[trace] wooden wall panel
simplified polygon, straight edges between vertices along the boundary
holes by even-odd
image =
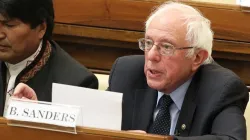
[[[54,31],[54,39],[68,52],[81,63],[93,70],[102,73],[108,73],[113,63],[117,57],[135,54],[143,54],[143,52],[139,50],[137,42],[138,39],[144,36],[144,22],[154,6],[159,5],[166,0],[83,0],[54,0],[56,23]],[[213,56],[221,65],[230,69],[237,73],[247,85],[250,85],[250,18],[250,13],[243,10],[241,6],[233,5],[218,4],[208,3],[194,2],[187,0],[182,0],[186,3],[199,9],[205,16],[211,20],[211,25],[215,34],[213,50]]]
[[[143,31],[144,27],[144,23],[146,19],[152,10],[152,8],[160,4],[166,0],[150,0],[152,1],[144,0],[90,0],[92,1],[84,0],[71,0],[70,2],[66,0],[54,0],[55,9],[56,17],[55,21],[59,23],[65,23],[82,25],[102,27],[122,29]],[[232,40],[241,41],[250,41],[250,17],[249,19],[250,13],[242,11],[240,7],[236,5],[227,5],[223,6],[212,4],[207,4],[184,1],[187,3],[199,9],[207,18],[211,20],[213,29],[215,33],[215,38]],[[65,9],[68,9],[67,13]]]
[[[120,48],[105,46],[100,47],[94,46],[87,44],[67,43],[58,41],[60,42],[57,42],[61,45],[64,50],[65,50],[72,56],[81,63],[91,69],[96,70],[102,70],[104,74],[105,73],[109,73],[109,71],[111,68],[113,63],[118,57],[126,55],[131,55],[142,54],[144,53],[140,50],[139,49],[135,50]]]
[[[106,6],[106,1],[104,0],[53,0],[54,4],[55,12],[55,21],[57,22],[73,24],[85,24],[87,23],[91,25],[97,22],[102,22],[106,19],[108,18],[108,12]]]

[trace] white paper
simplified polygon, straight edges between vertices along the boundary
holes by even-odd
[[[250,7],[250,0],[237,0],[236,3],[237,4],[243,6],[245,6]]]
[[[99,128],[117,130],[121,130],[122,108],[122,94],[120,93],[105,91],[96,90],[92,89],[79,87],[60,84],[53,83],[52,92],[52,103],[56,103],[81,106],[82,108],[82,117],[83,122],[79,121],[78,120],[77,125],[81,126]]]

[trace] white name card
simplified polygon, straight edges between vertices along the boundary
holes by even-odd
[[[5,117],[10,120],[24,121],[29,122],[33,122],[38,123],[47,124],[65,127],[76,127],[76,123],[78,118],[80,118],[78,116],[81,110],[80,107],[74,106],[70,106],[55,104],[45,102],[35,101],[24,100],[12,98],[9,100],[9,104],[6,115]]]
[[[67,85],[61,84],[53,83],[52,94],[52,102],[56,103],[65,104],[69,104],[74,105],[81,106],[82,112],[84,112],[85,113],[81,115],[82,121],[82,123],[77,122],[79,126],[98,128],[105,129],[117,130],[121,130],[122,114],[122,100],[123,94],[114,92],[104,91],[86,88]]]
[[[237,0],[236,3],[242,6],[250,7],[250,0]]]

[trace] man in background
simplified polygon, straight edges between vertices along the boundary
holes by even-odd
[[[18,83],[24,83],[31,87],[36,92],[36,96],[34,97],[41,101],[51,101],[52,95],[51,96],[52,83],[59,83],[98,89],[98,82],[96,77],[89,71],[87,69],[72,58],[53,41],[51,39],[54,23],[54,9],[52,0],[0,0],[0,116],[2,116],[4,111],[4,106],[7,107],[9,97],[12,96],[14,89]]]
[[[134,132],[139,132],[163,135],[173,135],[175,139],[186,140],[184,139],[205,140],[230,140],[246,140],[246,126],[244,116],[243,116],[249,97],[247,89],[238,76],[231,71],[222,67],[214,62],[211,56],[212,51],[213,33],[210,27],[210,21],[203,16],[200,12],[190,6],[179,3],[168,2],[160,6],[151,14],[146,23],[145,37],[138,40],[140,49],[145,52],[145,56],[129,56],[118,58],[113,66],[109,80],[109,86],[108,90],[123,93],[122,124],[122,130],[137,130]]]

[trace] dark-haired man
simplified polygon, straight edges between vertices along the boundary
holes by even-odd
[[[52,32],[54,24],[54,12],[52,0],[0,0],[0,116],[2,116],[4,111],[4,106],[7,106],[9,97],[13,95],[13,90],[18,83],[25,83],[29,86],[36,92],[38,100],[45,101],[51,101],[52,82],[93,88],[98,88],[98,82],[96,77],[83,66],[74,60],[53,41],[51,39]]]

